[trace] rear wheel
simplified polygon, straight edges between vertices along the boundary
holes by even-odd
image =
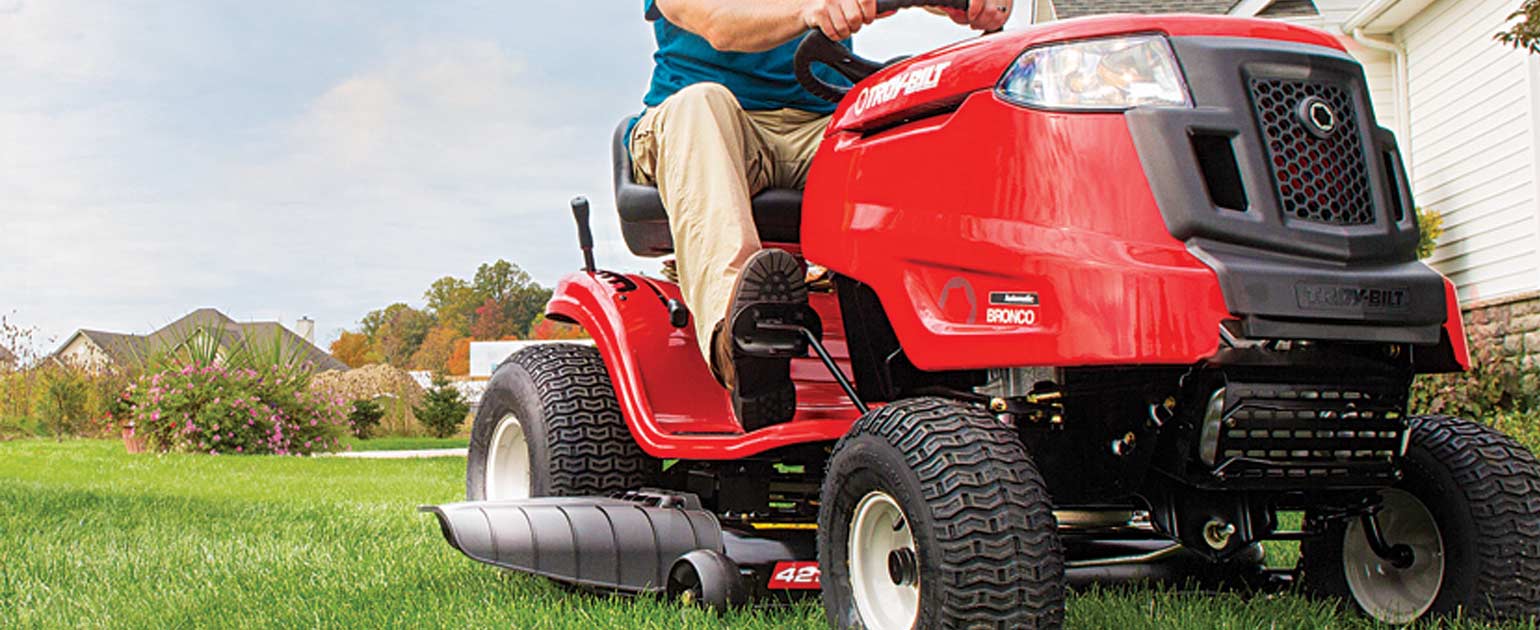
[[[834,627],[876,630],[973,627],[1056,628],[1062,625],[1064,610],[1064,564],[1049,496],[1034,463],[1012,430],[979,409],[939,399],[901,401],[862,416],[835,448],[821,493],[818,542],[826,614]]]
[[[1403,480],[1381,492],[1381,505],[1372,520],[1393,553],[1376,552],[1371,545],[1367,521],[1358,517],[1332,523],[1320,538],[1302,543],[1300,564],[1305,587],[1316,593],[1345,598],[1370,617],[1389,623],[1406,623],[1426,615],[1465,615],[1526,620],[1540,611],[1540,541],[1532,533],[1540,529],[1540,467],[1531,453],[1501,433],[1469,421],[1443,416],[1412,417]]]
[[[466,487],[468,500],[494,500],[528,498],[534,496],[578,496],[605,495],[637,489],[652,482],[659,469],[659,461],[646,455],[634,441],[624,421],[606,368],[596,348],[571,344],[544,344],[519,350],[499,367],[488,384],[473,426],[468,456]]]

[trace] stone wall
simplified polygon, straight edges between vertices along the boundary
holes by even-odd
[[[1474,355],[1477,345],[1490,345],[1500,348],[1504,356],[1521,357],[1526,367],[1540,368],[1540,290],[1489,300],[1484,300],[1462,305],[1467,334]]]

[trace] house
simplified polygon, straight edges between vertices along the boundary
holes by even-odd
[[[75,332],[50,356],[55,360],[93,370],[132,366],[159,353],[181,349],[192,349],[197,353],[222,357],[232,350],[243,347],[258,352],[275,352],[278,356],[311,362],[317,370],[347,370],[347,366],[316,346],[313,341],[314,322],[306,317],[298,321],[296,333],[275,322],[237,322],[215,309],[203,307],[147,335],[116,333],[84,329]]]
[[[1331,32],[1364,66],[1374,111],[1381,125],[1396,132],[1417,205],[1441,213],[1445,232],[1429,263],[1457,284],[1469,334],[1540,365],[1540,58],[1498,42],[1493,35],[1506,30],[1523,0],[1035,0],[1030,7],[1034,23],[1108,13],[1185,12],[1267,18],[1315,27]]]

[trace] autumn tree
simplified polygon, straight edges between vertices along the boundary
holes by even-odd
[[[552,294],[551,290],[541,286],[517,265],[505,260],[479,265],[471,281],[446,275],[433,282],[424,294],[427,309],[416,309],[402,302],[370,312],[360,320],[360,329],[379,359],[398,367],[415,366],[431,330],[443,328],[454,334],[441,333],[435,341],[438,345],[427,350],[422,356],[440,358],[429,369],[440,370],[452,351],[449,342],[469,335],[483,340],[526,336],[532,325],[541,315]]]
[[[1534,53],[1540,53],[1540,0],[1526,0],[1519,9],[1508,16],[1508,20],[1518,20],[1508,30],[1498,33],[1495,37],[1500,41],[1519,49]]]
[[[464,376],[469,374],[470,350],[471,338],[461,338],[456,341],[447,364],[449,374],[456,376]]]
[[[501,259],[493,263],[480,265],[472,281],[472,285],[483,297],[492,299],[501,305],[508,325],[507,334],[523,335],[528,331],[533,320],[544,312],[545,305],[550,299],[552,292],[537,283],[524,271],[515,264]]]
[[[473,322],[469,331],[472,338],[480,340],[487,340],[496,339],[513,333],[512,328],[506,316],[506,311],[502,305],[494,299],[488,297],[480,308],[476,308]]]
[[[397,303],[383,309],[370,312],[361,322],[364,331],[371,339],[374,347],[385,361],[397,367],[407,367],[434,325],[434,318],[427,313],[403,303]]]
[[[410,365],[413,369],[428,370],[438,372],[445,371],[450,357],[453,352],[455,343],[462,337],[453,327],[440,325],[435,327],[429,332],[416,352],[411,358]]]
[[[433,282],[423,296],[427,303],[428,312],[434,316],[438,325],[451,327],[462,335],[468,334],[474,318],[477,307],[481,305],[484,295],[465,280],[449,276],[445,276]]]
[[[355,368],[370,364],[380,363],[384,360],[366,334],[344,331],[342,335],[330,344],[330,352],[332,356],[350,367]]]

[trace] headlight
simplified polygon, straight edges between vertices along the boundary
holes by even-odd
[[[1018,58],[998,84],[999,94],[1008,100],[1032,107],[1068,109],[1121,110],[1137,107],[1186,107],[1189,103],[1183,79],[1167,40],[1158,34],[1057,43],[1030,49]]]

